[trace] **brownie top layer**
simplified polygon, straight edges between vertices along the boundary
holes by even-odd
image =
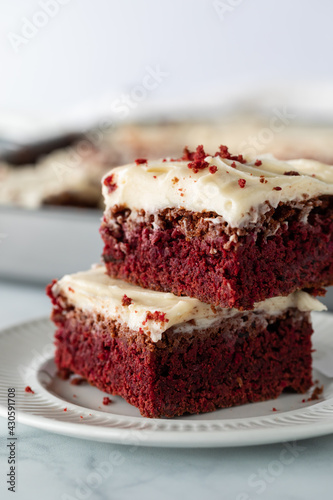
[[[127,324],[130,329],[144,332],[155,342],[162,338],[162,333],[171,327],[177,325],[182,325],[190,321],[194,328],[206,328],[222,318],[231,318],[240,312],[236,309],[229,309],[215,308],[194,298],[176,296],[170,293],[164,293],[141,288],[113,278],[109,277],[104,266],[96,266],[90,270],[65,276],[54,284],[52,288],[52,293],[55,297],[60,296],[65,300],[65,307],[72,306],[84,311],[100,314],[104,316]],[[254,310],[265,315],[274,316],[289,308],[296,308],[302,311],[322,310],[326,309],[324,305],[307,293],[300,291],[285,297],[279,297],[268,299],[255,305]]]
[[[333,167],[313,160],[301,159],[297,160],[281,161],[270,155],[263,155],[255,157],[232,156],[226,147],[221,146],[220,151],[213,156],[207,155],[201,145],[192,153],[186,150],[182,159],[150,161],[139,159],[134,163],[115,168],[102,179],[103,193],[107,210],[116,205],[128,208],[135,212],[142,209],[149,213],[168,208],[183,208],[195,212],[212,211],[222,216],[231,227],[244,227],[257,221],[260,216],[273,207],[276,208],[280,202],[301,201],[319,196],[333,194]]]

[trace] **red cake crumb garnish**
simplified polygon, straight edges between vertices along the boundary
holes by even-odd
[[[276,412],[277,410],[274,406],[272,409],[273,412]]]
[[[214,174],[217,170],[217,166],[211,166],[210,168],[208,162],[205,161],[205,158],[210,155],[206,153],[202,145],[198,145],[195,152],[188,151],[190,150],[186,147],[184,149],[182,158],[176,159],[171,159],[171,161],[189,161],[188,167],[193,170],[194,173],[197,173],[205,168],[209,167],[210,173]],[[233,162],[237,161],[244,164],[246,161],[242,155],[231,155],[228,150],[227,146],[221,145],[218,152],[216,152],[214,156],[216,157],[218,156],[223,159],[228,159],[233,161],[232,166],[236,168],[236,164]]]
[[[304,399],[302,399],[302,403],[305,403],[307,401]]]
[[[58,370],[56,375],[61,379],[64,380],[68,380],[71,374],[71,371],[68,369],[66,368],[62,368]]]
[[[283,189],[279,186],[275,186],[277,187],[273,187],[273,190],[279,191]]]
[[[255,162],[255,166],[259,167],[260,166],[262,165],[262,161],[257,159]]]
[[[139,165],[147,163],[147,159],[141,158],[139,158],[135,160],[136,165]]]
[[[172,183],[175,184],[180,181],[179,180],[177,177],[176,178],[175,176],[172,180]]]
[[[246,180],[244,179],[240,179],[239,178],[238,183],[240,187],[240,188],[244,188],[246,184]]]
[[[199,145],[196,150],[196,151],[193,156],[193,161],[190,161],[190,163],[188,163],[188,168],[192,169],[194,173],[198,173],[200,169],[201,170],[205,169],[209,164],[205,160],[205,159],[208,155],[206,154],[202,145]]]
[[[116,190],[117,189],[117,185],[114,181],[114,174],[112,174],[108,176],[104,179],[104,185],[107,186],[109,193],[110,193]]]
[[[318,400],[320,395],[323,393],[323,388],[324,390],[323,384],[322,386],[318,387],[320,386],[315,387],[313,391],[311,396],[310,397],[307,401],[313,401]]]
[[[290,176],[300,176],[299,172],[295,171],[288,171],[283,173],[285,174],[283,175]]]
[[[25,388],[25,392],[28,393],[35,394],[35,393],[31,388],[30,386],[26,386]]]
[[[165,157],[162,161],[162,162],[166,162],[167,160]]]
[[[72,386],[73,385],[81,385],[85,383],[86,381],[87,380],[83,378],[78,376],[79,377],[76,377],[72,378],[70,382]]]
[[[62,411],[67,412],[67,408],[63,408],[65,409]]]
[[[237,155],[231,155],[228,150],[228,147],[223,145],[222,144],[219,148],[220,151],[215,154],[215,156],[218,156],[223,159],[226,159],[238,161],[240,163],[244,164],[247,162],[246,161],[241,154]]]
[[[75,291],[70,287],[68,287],[68,290],[73,293],[75,293]]]
[[[155,179],[158,177],[155,175],[152,177]]]
[[[195,153],[194,152],[190,152],[188,148],[186,146],[183,151],[183,155],[180,159],[180,160],[185,161],[192,161]]]
[[[147,311],[146,315],[146,319],[141,323],[144,325],[146,324],[148,320],[158,321],[159,322],[164,323],[169,321],[170,320],[166,318],[166,313],[161,313],[163,312],[157,311],[153,312]]]
[[[83,416],[80,416],[81,419],[83,419]]]
[[[236,164],[237,163],[233,162],[231,163],[231,167],[236,168],[237,168]]]
[[[125,294],[122,298],[122,305],[124,306],[128,306],[133,302],[131,298],[130,298]]]
[[[112,400],[108,397],[104,397],[103,400],[103,405],[108,405],[112,403]]]

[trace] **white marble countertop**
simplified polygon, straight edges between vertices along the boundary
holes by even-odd
[[[18,424],[18,444],[17,493],[9,493],[6,488],[7,451],[4,437],[6,433],[6,420],[0,418],[0,499],[33,500],[62,500],[111,499],[120,500],[130,498],[168,500],[175,498],[250,500],[255,499],[284,500],[331,499],[333,488],[333,435],[294,443],[291,458],[286,466],[279,460],[285,444],[223,449],[182,449],[136,448],[92,442],[49,433]],[[1,283],[0,288],[0,328],[48,314],[50,307],[42,289],[25,286]],[[115,464],[104,478],[102,473],[105,462]]]

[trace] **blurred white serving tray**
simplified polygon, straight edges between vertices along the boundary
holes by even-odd
[[[103,246],[99,231],[102,212],[98,210],[74,208],[52,207],[47,207],[37,210],[30,210],[8,207],[0,207],[0,278],[45,284],[54,278],[60,277],[65,274],[87,269],[95,262],[99,262]]]

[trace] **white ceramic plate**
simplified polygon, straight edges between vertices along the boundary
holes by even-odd
[[[53,360],[53,339],[54,327],[48,319],[42,319],[9,328],[0,334],[0,415],[7,418],[7,388],[16,388],[16,411],[18,422],[61,434],[99,441],[135,445],[179,447],[210,447],[239,446],[272,443],[324,435],[333,432],[333,340],[329,339],[333,332],[333,315],[328,313],[314,314],[315,333],[313,339],[315,349],[314,356],[314,379],[324,386],[324,392],[317,401],[306,401],[311,395],[284,394],[276,400],[220,410],[211,413],[168,419],[148,419],[140,416],[139,411],[119,397],[111,397],[112,403],[106,407],[102,403],[104,393],[89,385],[74,385],[55,376],[56,370]],[[25,393],[25,388],[28,384],[36,394]]]

